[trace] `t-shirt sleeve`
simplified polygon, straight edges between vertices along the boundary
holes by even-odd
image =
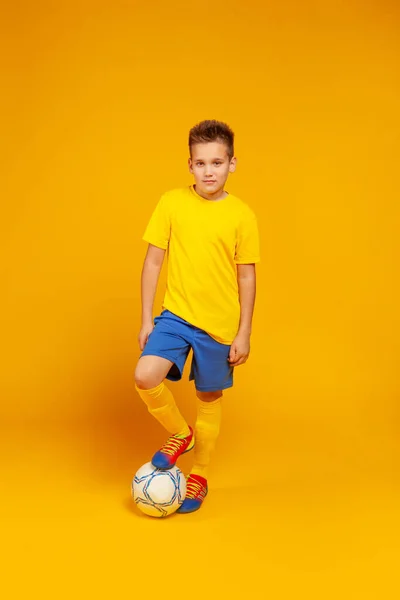
[[[236,244],[235,259],[235,264],[248,264],[261,262],[260,261],[259,234],[257,220],[255,214],[251,213],[241,220],[238,228],[238,232]]]
[[[151,216],[144,233],[142,239],[147,242],[162,249],[166,250],[169,244],[171,227],[170,220],[170,213],[168,203],[164,194],[159,200]]]

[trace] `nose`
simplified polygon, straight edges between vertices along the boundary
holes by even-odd
[[[208,177],[212,175],[212,170],[211,165],[206,165],[205,168],[205,176]]]

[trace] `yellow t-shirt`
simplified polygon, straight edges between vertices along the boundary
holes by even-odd
[[[214,201],[204,199],[197,193],[193,186],[167,192],[160,199],[151,217],[142,239],[155,246],[167,250],[168,261],[167,284],[163,307],[195,326],[202,329],[219,342],[225,344],[231,344],[237,333],[240,317],[240,310],[236,264],[259,263],[259,236],[255,214],[245,202],[231,194],[220,200]]]

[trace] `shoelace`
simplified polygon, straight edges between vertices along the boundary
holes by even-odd
[[[162,448],[161,452],[168,455],[173,455],[177,451],[178,451],[182,444],[186,442],[184,438],[178,438],[173,436],[171,437],[170,437]]]
[[[186,498],[196,498],[196,497],[201,491],[203,487],[200,483],[190,478],[187,482]]]

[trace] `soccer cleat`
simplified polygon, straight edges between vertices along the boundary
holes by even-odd
[[[189,425],[190,433],[188,436],[183,438],[176,435],[171,436],[158,452],[155,453],[151,461],[154,467],[161,469],[169,469],[175,466],[175,464],[180,455],[190,451],[194,448],[194,439],[193,430]]]
[[[177,511],[179,513],[190,513],[199,509],[208,492],[207,480],[202,476],[195,474],[190,474],[187,479],[186,486],[186,496],[184,501]]]

